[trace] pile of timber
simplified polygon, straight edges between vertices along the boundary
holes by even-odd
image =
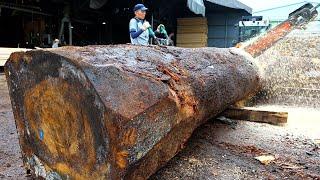
[[[207,18],[196,17],[194,18],[181,18],[177,19],[177,46],[180,47],[188,47],[186,48],[195,47],[205,47],[207,46],[207,42],[208,36],[207,38],[208,31]]]
[[[20,48],[8,48],[0,47],[0,66],[4,66],[5,62],[7,61],[11,53],[19,51],[25,51],[28,49]]]
[[[232,104],[246,97],[258,89],[260,82],[260,73],[253,59],[238,49],[200,48],[195,49],[172,47],[151,47],[128,45],[68,47],[15,53],[12,54],[6,64],[5,69],[24,164],[34,177],[50,179],[146,179],[165,164],[182,149],[194,130],[209,119],[214,117]]]

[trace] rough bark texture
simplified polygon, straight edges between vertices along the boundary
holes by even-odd
[[[24,53],[13,53],[6,65],[6,72],[12,104],[24,160],[27,169],[31,169],[34,176],[62,178],[85,179],[146,179],[183,148],[184,144],[196,128],[225,109],[230,105],[257,90],[260,82],[260,75],[257,67],[251,57],[236,49],[201,48],[197,49],[189,49],[170,47],[148,47],[125,45],[109,46],[68,47],[48,50],[37,50]]]

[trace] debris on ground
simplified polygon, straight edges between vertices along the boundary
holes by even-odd
[[[219,121],[221,121],[219,122],[224,123],[228,125],[232,125],[230,126],[235,129],[237,125],[237,121],[233,119],[227,118],[224,116],[220,116],[215,119]]]
[[[284,163],[280,165],[282,168],[287,169],[303,169],[306,167],[295,165],[296,164]]]
[[[263,155],[255,157],[256,161],[257,160],[264,165],[268,165],[269,164],[275,160],[275,157],[272,155]]]
[[[257,58],[260,65],[264,72],[265,81],[263,84],[262,89],[254,99],[253,105],[276,105],[318,108],[320,107],[320,33],[316,34],[306,34],[300,31],[295,31],[269,49],[263,54]]]

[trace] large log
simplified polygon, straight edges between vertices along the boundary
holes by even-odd
[[[226,49],[210,48],[188,49],[172,47],[149,47],[125,45],[111,46],[65,47],[63,48],[14,53],[7,62],[5,70],[7,79],[25,167],[31,170],[32,174],[39,177],[69,179],[144,179],[148,177],[161,167],[183,148],[184,144],[198,126],[220,113],[230,105],[257,90],[260,82],[260,73],[252,58],[238,49]]]

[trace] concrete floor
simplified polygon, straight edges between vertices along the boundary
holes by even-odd
[[[320,179],[320,145],[316,143],[316,139],[320,139],[320,111],[312,109],[298,108],[289,108],[274,106],[262,107],[264,108],[275,109],[281,109],[289,112],[289,123],[283,126],[276,126],[265,124],[241,121],[236,121],[226,124],[213,119],[197,129],[187,144],[185,149],[175,157],[164,167],[151,177],[151,179],[241,179]],[[27,179],[22,163],[19,145],[7,88],[4,75],[0,73],[0,179]],[[268,154],[274,155],[276,159],[268,165],[263,165],[253,157]]]

